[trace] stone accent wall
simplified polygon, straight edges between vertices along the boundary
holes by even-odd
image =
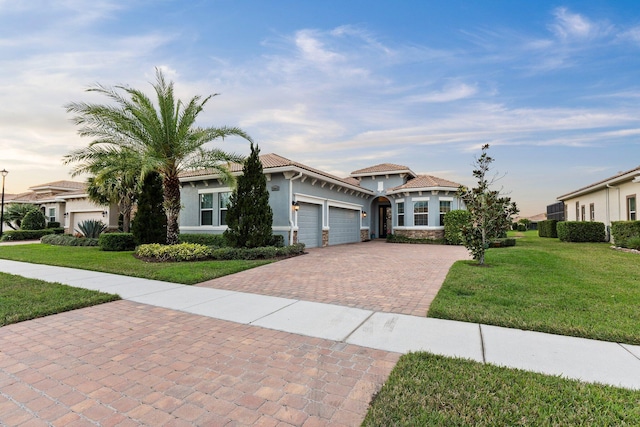
[[[327,247],[329,244],[329,230],[322,230],[322,247]]]
[[[360,234],[361,241],[367,241],[370,239],[369,230],[367,229],[361,229]]]
[[[444,239],[444,230],[413,230],[407,229],[409,230],[395,230],[395,234],[415,239]]]

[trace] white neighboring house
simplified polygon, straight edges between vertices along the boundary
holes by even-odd
[[[638,221],[637,210],[637,197],[640,192],[640,166],[589,185],[558,197],[557,200],[565,202],[565,221],[592,221],[603,222],[609,232],[612,221]]]
[[[59,222],[67,233],[74,234],[80,222],[90,219],[99,220],[106,224],[108,228],[114,230],[118,228],[118,218],[119,214],[117,205],[106,206],[98,205],[89,200],[85,183],[80,182],[63,180],[38,185],[30,187],[28,192],[15,195],[4,204],[10,204],[17,203],[37,205],[48,222]]]

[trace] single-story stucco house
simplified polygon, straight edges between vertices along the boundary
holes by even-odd
[[[444,236],[443,216],[447,211],[464,208],[463,203],[455,194],[460,184],[428,175],[418,175],[406,166],[386,163],[354,171],[346,178],[341,178],[274,154],[260,156],[266,178],[273,215],[273,233],[282,235],[287,243],[302,242],[308,247],[317,247],[337,244],[357,242],[394,233],[416,238],[440,238]],[[225,217],[231,189],[223,184],[218,175],[209,170],[184,172],[180,177],[182,210],[180,216],[180,233],[223,233],[226,228]],[[242,164],[232,164],[230,169],[234,175],[242,174]]]
[[[565,212],[565,220],[570,221],[592,221],[603,222],[608,230],[613,221],[637,220],[637,196],[640,191],[640,167],[637,167],[573,191],[558,197],[557,200],[564,202]]]
[[[30,187],[28,192],[15,195],[4,204],[18,203],[35,205],[39,207],[48,222],[59,222],[64,229],[66,233],[75,233],[79,223],[89,219],[99,220],[106,224],[108,228],[114,230],[118,228],[119,211],[116,205],[108,206],[98,205],[89,200],[86,190],[86,184],[81,182],[61,180]]]

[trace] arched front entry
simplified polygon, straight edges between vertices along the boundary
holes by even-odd
[[[388,234],[392,232],[392,211],[391,202],[385,197],[380,196],[372,201],[372,207],[371,211],[375,213],[375,217],[373,219],[372,217],[371,228],[372,237],[381,238],[386,238]]]

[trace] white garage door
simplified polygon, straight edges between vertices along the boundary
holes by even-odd
[[[86,220],[99,220],[106,223],[105,219],[102,217],[101,212],[82,212],[78,213],[73,213],[73,230],[70,230],[71,233],[74,234],[79,230],[78,225]]]
[[[320,205],[304,203],[300,203],[300,207],[297,213],[298,223],[298,242],[303,243],[309,248],[321,246],[321,224]]]
[[[359,211],[355,210],[334,207],[330,207],[329,212],[329,245],[359,242],[360,240],[360,224]]]

